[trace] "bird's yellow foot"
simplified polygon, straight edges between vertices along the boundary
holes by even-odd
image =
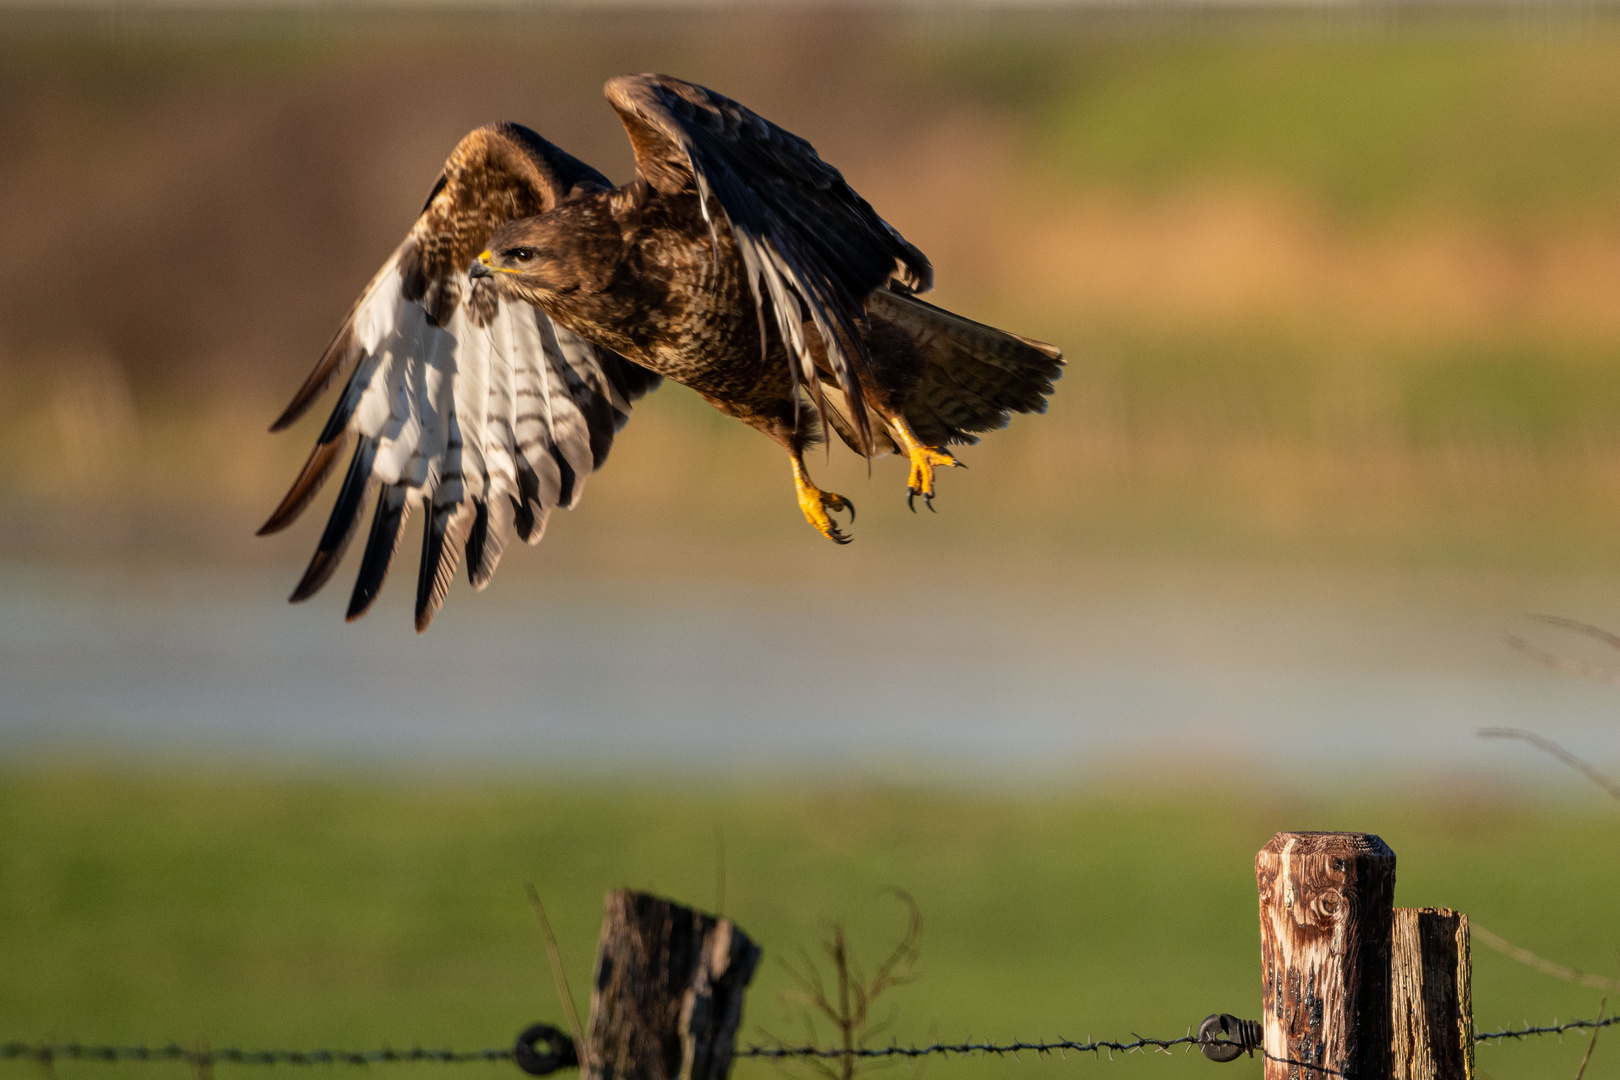
[[[855,516],[855,509],[852,503],[841,495],[819,489],[809,478],[800,462],[796,459],[793,463],[798,502],[807,521],[826,537],[841,545],[849,543],[853,538],[842,531],[828,512],[849,511],[851,523]]]
[[[934,496],[934,467],[965,467],[947,451],[919,445],[909,448],[911,463],[908,481],[908,506],[915,513],[914,499],[919,495],[923,497],[928,508],[933,511],[932,500]]]
[[[939,467],[967,467],[942,448],[927,446],[921,443],[903,418],[898,416],[889,421],[898,436],[898,441],[910,457],[910,471],[908,479],[908,506],[915,513],[915,498],[921,495],[929,509],[933,511],[932,500],[934,496],[934,468]]]

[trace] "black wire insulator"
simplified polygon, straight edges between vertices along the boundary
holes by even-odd
[[[1198,1045],[1204,1056],[1212,1061],[1229,1062],[1246,1052],[1251,1055],[1264,1044],[1263,1026],[1259,1022],[1240,1019],[1230,1014],[1212,1014],[1203,1021],[1198,1030]],[[1224,1040],[1217,1036],[1228,1036]]]
[[[536,1076],[543,1076],[564,1068],[577,1068],[579,1064],[577,1049],[571,1037],[552,1025],[540,1023],[525,1028],[515,1042],[512,1054],[514,1061],[525,1073]],[[545,1049],[541,1050],[538,1044],[545,1043]]]

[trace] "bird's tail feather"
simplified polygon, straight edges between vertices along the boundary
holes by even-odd
[[[1012,413],[1044,412],[1065,361],[1059,348],[970,320],[906,294],[880,290],[868,299],[868,314],[905,330],[923,355],[925,368],[903,411],[920,441],[933,446],[977,442],[976,433],[1005,427]]]

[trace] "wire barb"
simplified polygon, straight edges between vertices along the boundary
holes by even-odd
[[[1551,1025],[1525,1025],[1519,1028],[1507,1028],[1492,1032],[1476,1033],[1473,1040],[1477,1043],[1507,1039],[1522,1039],[1526,1037],[1553,1034],[1559,1035],[1572,1030],[1595,1030],[1620,1024],[1620,1015],[1612,1015],[1596,1020],[1577,1020]]]

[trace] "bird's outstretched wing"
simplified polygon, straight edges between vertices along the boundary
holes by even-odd
[[[815,356],[805,338],[805,323],[813,325],[848,403],[851,421],[863,447],[871,447],[871,431],[856,367],[868,362],[859,328],[867,295],[892,280],[911,291],[923,292],[932,285],[932,269],[926,257],[885,222],[808,143],[722,95],[669,76],[645,74],[611,78],[604,91],[628,130],[640,177],[663,194],[696,191],[708,218],[712,200],[722,210],[738,248],[759,314],[763,340],[767,300],[797,375],[825,414]]]
[[[351,620],[366,612],[383,584],[414,500],[422,502],[427,520],[416,600],[416,628],[424,631],[438,609],[465,548],[470,579],[477,589],[486,585],[511,534],[538,543],[551,509],[577,503],[586,475],[602,464],[634,401],[659,383],[658,376],[557,326],[537,308],[500,299],[487,282],[469,280],[469,266],[502,222],[544,213],[576,191],[608,188],[602,175],[518,125],[500,124],[477,129],[458,143],[415,226],[360,296],[315,369],[271,430],[281,430],[299,418],[333,381],[347,374],[347,383],[300,476],[259,533],[277,532],[299,516],[351,444],[350,466],[315,554],[290,599],[296,602],[315,594],[331,577],[374,494],[377,506],[347,615]]]

